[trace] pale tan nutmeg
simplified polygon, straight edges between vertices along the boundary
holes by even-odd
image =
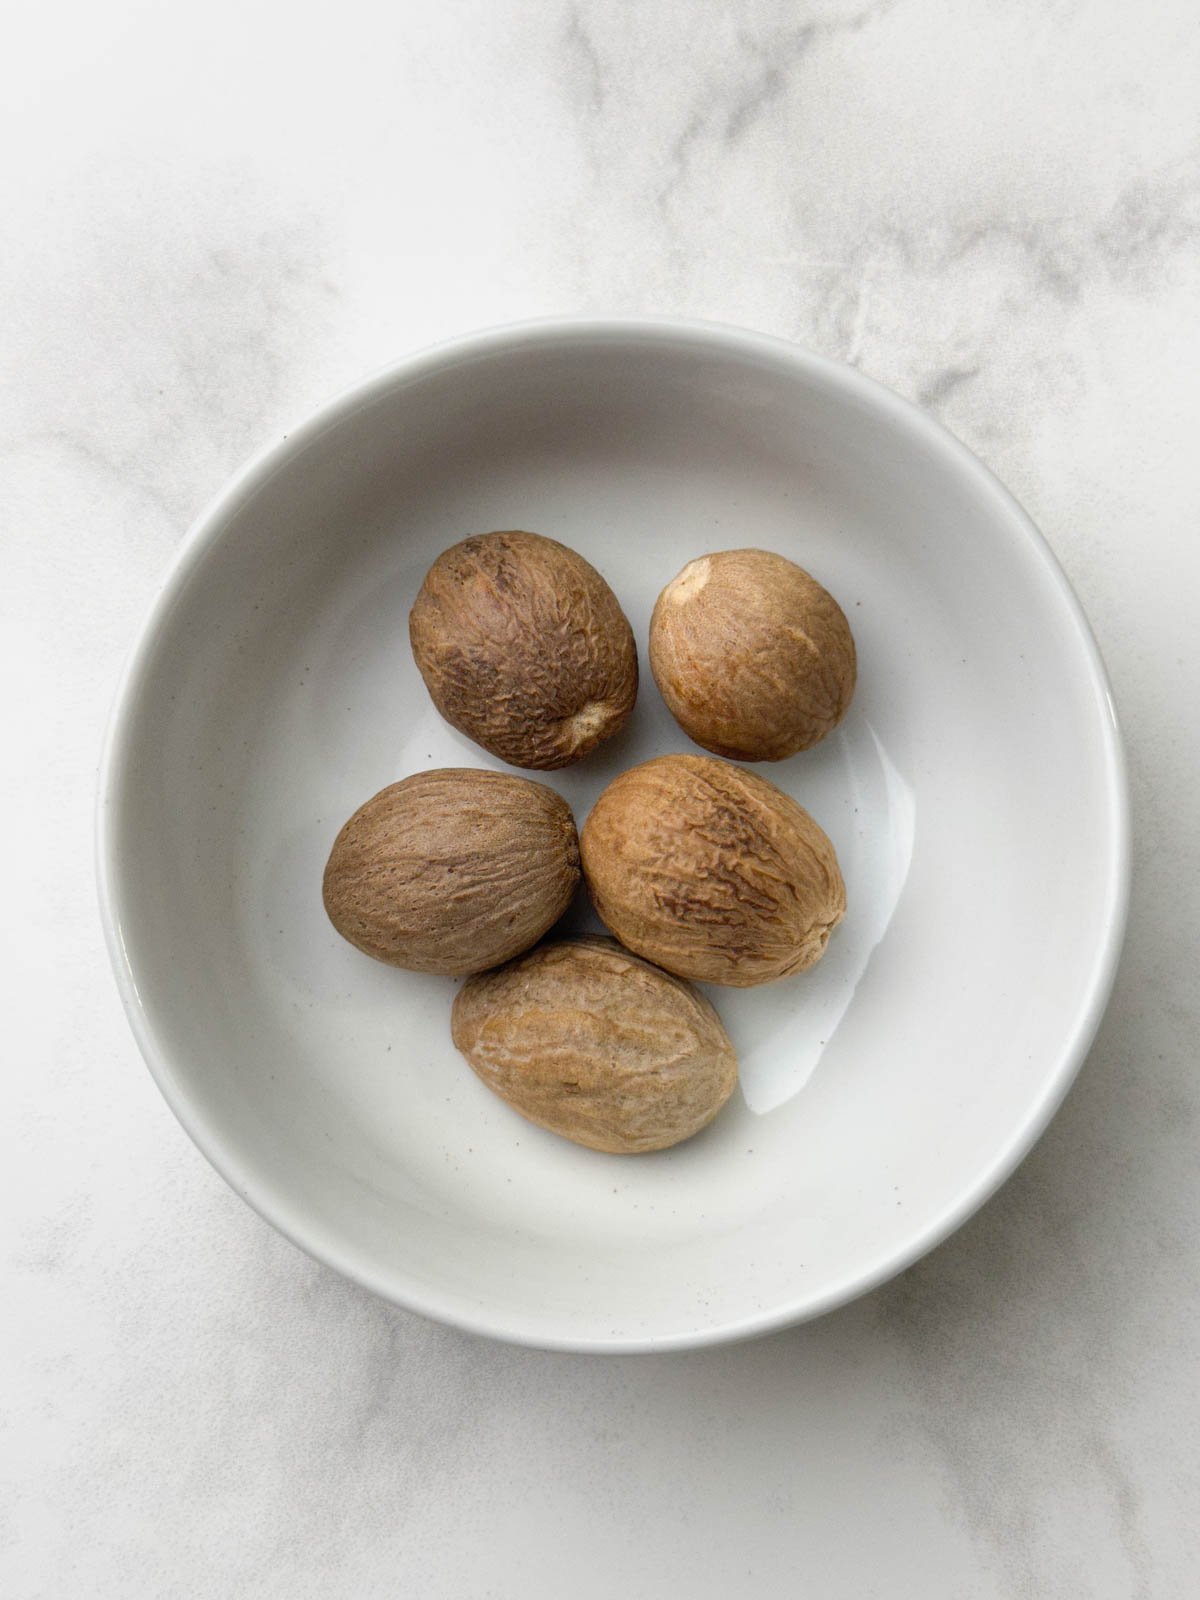
[[[692,987],[603,938],[584,937],[544,945],[504,967],[468,980],[455,1000],[452,1013],[452,1039],[481,1080],[527,1119],[579,1144],[610,1153],[637,1153],[664,1149],[692,1136],[712,1120],[733,1091],[737,1078],[737,1057],[712,1005]]]
[[[721,756],[748,761],[781,760],[820,741],[842,720],[853,694],[857,671],[855,645],[846,617],[834,598],[805,570],[776,553],[743,548],[704,556],[689,563],[659,596],[650,624],[649,657],[653,676],[671,713],[693,741]]]
[[[441,769],[417,774],[382,790],[355,812],[336,837],[324,874],[323,894],[326,911],[338,932],[364,953],[388,964],[422,972],[455,975],[475,973],[504,962],[533,945],[567,909],[579,882],[578,840],[568,803],[545,785],[513,775],[466,769]]]
[[[462,733],[499,758],[518,767],[547,770],[573,763],[622,728],[634,705],[638,684],[637,655],[631,628],[608,584],[582,556],[554,540],[520,530],[471,537],[441,554],[427,575],[410,614],[410,638],[415,661],[440,714]]]
[[[723,761],[692,755],[667,755],[621,773],[600,795],[581,832],[581,853],[585,879],[600,918],[624,945],[667,970],[690,979],[746,988],[799,972],[818,961],[846,906],[845,888],[832,843],[805,810],[766,779]]]

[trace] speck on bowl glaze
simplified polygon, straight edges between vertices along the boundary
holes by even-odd
[[[251,463],[195,525],[154,607],[121,685],[101,775],[98,858],[102,907],[117,977],[140,1046],[171,1107],[214,1165],[263,1216],[311,1254],[392,1301],[477,1332],[543,1347],[606,1351],[670,1349],[745,1337],[825,1312],[897,1272],[959,1225],[1014,1168],[1061,1101],[1099,1024],[1122,938],[1127,894],[1128,814],[1121,746],[1103,670],[1083,615],[1046,545],[1005,489],[935,421],[857,373],[774,339],[716,326],[665,321],[563,321],[488,331],[403,361],[333,402]],[[361,801],[412,770],[497,764],[438,718],[408,651],[407,611],[435,555],[469,533],[524,527],[570,544],[598,568],[619,596],[643,651],[654,597],[691,557],[747,544],[779,551],[812,573],[846,609],[858,648],[858,690],[843,724],[811,751],[759,770],[794,796],[833,838],[847,884],[848,912],[818,967],[764,989],[709,991],[741,1057],[741,1086],[713,1124],[691,1141],[658,1155],[602,1156],[529,1125],[480,1083],[450,1043],[454,980],[394,970],[365,958],[336,935],[321,906],[321,873],[336,831]],[[582,821],[598,791],[625,766],[687,745],[646,674],[629,726],[582,764],[548,775]]]

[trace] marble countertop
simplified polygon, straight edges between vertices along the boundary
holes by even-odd
[[[0,1121],[4,1313],[0,1321],[0,1590],[8,1600],[214,1600],[218,1597],[652,1597],[804,1594],[829,1600],[1179,1597],[1193,1587],[1197,1562],[1197,1017],[1200,499],[1200,39],[1193,0],[647,0],[637,5],[549,0],[346,0],[337,7],[224,0],[180,7],[66,1],[10,20],[0,74],[3,350],[0,374],[0,640],[5,670],[5,1115]],[[1137,844],[1131,925],[1112,1005],[1080,1080],[1044,1139],[1001,1194],[952,1240],[899,1280],[820,1322],[743,1347],[670,1357],[572,1358],[499,1347],[388,1309],[305,1258],[252,1215],[194,1151],[142,1067],[106,967],[92,887],[91,811],[101,732],[122,658],[186,524],[244,456],[325,396],[393,355],[474,326],[556,312],[677,312],[770,329],[858,366],[932,409],[1011,485],[1048,536],[1090,613],[1114,680],[1131,762]]]

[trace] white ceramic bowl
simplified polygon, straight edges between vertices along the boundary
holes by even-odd
[[[712,325],[571,320],[489,331],[401,362],[329,405],[249,465],[193,528],[150,616],[119,693],[102,775],[98,874],[112,957],[137,1039],[168,1102],[215,1167],[264,1217],[306,1250],[386,1298],[468,1329],[547,1348],[654,1350],[728,1340],[820,1314],[897,1272],[959,1225],[1015,1167],[1055,1110],[1088,1048],[1111,986],[1127,899],[1128,818],[1121,748],[1104,673],[1083,615],[1053,557],[1021,509],[980,463],[932,419],[857,373],[777,340]],[[624,1159],[589,1152],[530,1126],[486,1090],[453,1051],[448,1028],[455,981],[393,971],[360,955],[333,932],[320,905],[321,872],[336,828],[364,798],[409,772],[442,765],[499,765],[440,721],[411,662],[405,619],[426,568],[443,548],[470,533],[515,526],[546,533],[582,551],[613,584],[643,645],[655,595],[690,557],[745,544],[777,550],[812,570],[844,604],[859,645],[859,690],[843,728],[811,752],[761,770],[810,808],[836,843],[848,885],[849,915],[816,970],[763,990],[710,990],[742,1058],[741,1089],[709,1130],[672,1152]],[[688,747],[646,672],[629,729],[578,767],[549,775],[582,820],[600,787],[628,764]]]

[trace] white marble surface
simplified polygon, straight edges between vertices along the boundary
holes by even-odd
[[[8,1600],[208,1600],[217,1597],[725,1597],[1180,1597],[1195,1586],[1197,1465],[1197,839],[1200,438],[1200,32],[1193,0],[640,0],[396,0],[63,4],[8,19],[0,93],[0,418],[6,866],[0,1468],[0,1590]],[[155,585],[190,518],[244,455],[335,388],[403,350],[479,324],[570,311],[669,311],[745,323],[795,337],[924,400],[1002,475],[1047,532],[1094,619],[1126,724],[1136,810],[1136,872],[1129,939],[1112,1007],[1076,1090],[1019,1175],[962,1233],[901,1280],[822,1322],[739,1349],[659,1358],[562,1358],[492,1346],[387,1309],[300,1256],[227,1192],[175,1124],[135,1053],[102,953],[91,878],[91,804],[99,741],[117,670]]]

